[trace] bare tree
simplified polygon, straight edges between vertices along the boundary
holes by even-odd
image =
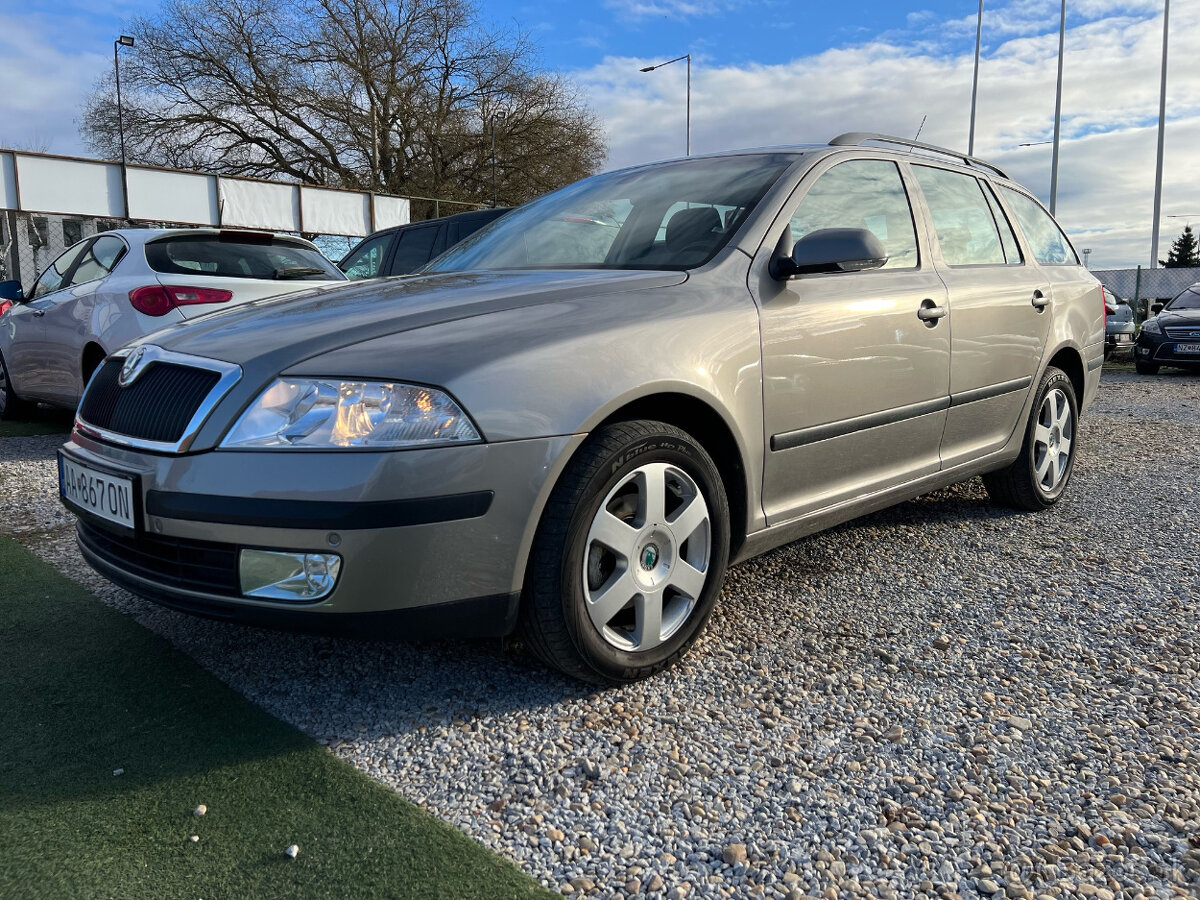
[[[486,205],[493,197],[492,137],[495,131],[495,192],[502,203],[521,202],[596,171],[606,152],[600,126],[567,79],[536,70],[536,52],[525,37],[484,28],[469,0],[167,0],[157,16],[135,20],[130,29],[137,44],[122,60],[123,113],[127,156],[130,161],[400,194],[450,198]],[[89,99],[79,126],[94,150],[113,157],[117,146],[115,95],[109,83],[100,83]]]

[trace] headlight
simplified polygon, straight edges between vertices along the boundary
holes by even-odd
[[[1148,318],[1141,326],[1142,330],[1151,334],[1161,334],[1162,332],[1161,327],[1156,318]]]
[[[297,448],[302,449],[359,447],[380,449],[479,442],[482,438],[462,409],[445,393],[434,388],[396,383],[279,378],[254,401],[222,442],[223,447]]]

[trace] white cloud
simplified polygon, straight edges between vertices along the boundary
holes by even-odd
[[[924,115],[929,116],[921,140],[965,151],[967,146],[973,53],[947,55],[934,50],[941,24],[922,18],[930,40],[878,41],[832,50],[779,65],[711,66],[701,57],[693,58],[692,152],[828,140],[840,132],[855,130],[913,136]],[[1091,246],[1093,268],[1149,263],[1162,19],[1133,14],[1157,5],[1139,0],[1091,0],[1087,8],[1101,18],[1078,22],[1069,18],[1064,65],[1063,126],[1057,215],[1079,246]],[[1057,0],[1023,0],[1007,8],[1012,36],[994,46],[981,63],[975,154],[995,161],[1047,201],[1050,187],[1050,146],[1019,148],[1018,144],[1052,137],[1057,57]],[[613,57],[576,75],[608,129],[611,168],[683,154],[685,73],[670,67],[647,77],[637,70],[653,60]],[[1200,70],[1191,62],[1200,57],[1200,3],[1172,15],[1163,216],[1182,204],[1200,212],[1200,169],[1193,149],[1200,145]],[[1163,219],[1161,257],[1182,224]],[[1016,26],[1017,21],[1032,22],[1041,14],[1041,34]]]

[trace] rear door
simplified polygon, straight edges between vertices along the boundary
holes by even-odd
[[[933,260],[948,290],[952,341],[950,371],[950,404],[941,454],[946,468],[1002,447],[1012,434],[1042,359],[1050,320],[1051,285],[1039,268],[1023,258],[1012,226],[989,185],[975,175],[930,164],[910,164],[925,202],[935,240]]]
[[[435,223],[407,228],[397,232],[397,240],[388,271],[388,275],[400,275],[409,274],[431,259],[441,231],[445,225],[441,223]]]
[[[920,318],[920,309],[945,308],[945,286],[919,250],[915,221],[899,166],[891,159],[867,158],[822,163],[806,178],[774,227],[752,270],[751,286],[760,309],[765,425],[763,504],[769,525],[833,506],[936,472],[948,398],[950,335],[945,318]],[[772,279],[762,256],[789,250],[798,238],[823,228],[869,228],[883,243],[890,257],[884,269],[804,275],[785,281]]]

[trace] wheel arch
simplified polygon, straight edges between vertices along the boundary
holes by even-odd
[[[108,355],[107,351],[97,342],[93,340],[85,344],[80,359],[80,367],[81,389],[86,388],[91,376]]]
[[[1057,348],[1047,364],[1048,367],[1055,367],[1061,370],[1068,376],[1076,396],[1076,402],[1081,410],[1084,406],[1086,387],[1086,369],[1082,355],[1076,347],[1069,345]]]
[[[594,428],[614,422],[642,419],[661,421],[686,431],[702,445],[716,465],[726,491],[730,512],[730,554],[733,558],[746,538],[749,494],[743,453],[728,422],[713,406],[690,394],[666,391],[648,395],[629,401],[606,415]]]

